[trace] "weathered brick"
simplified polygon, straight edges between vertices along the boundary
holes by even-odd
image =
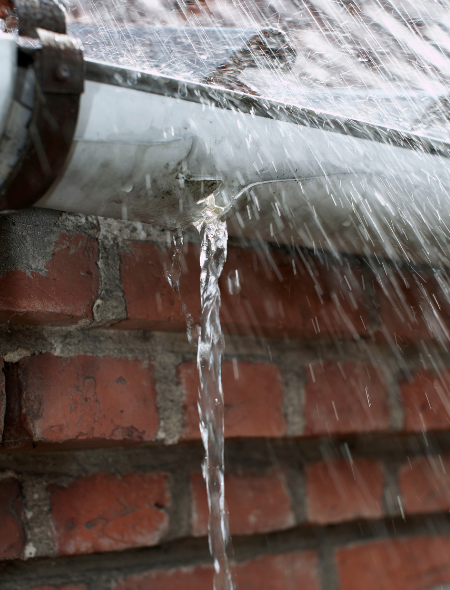
[[[167,570],[158,570],[132,575],[119,580],[112,586],[113,590],[154,590],[195,590],[213,588],[213,570],[212,566],[191,566],[189,567],[183,567]]]
[[[126,249],[121,255],[121,280],[126,301],[127,319],[115,325],[116,328],[183,331],[187,328],[181,310],[181,304],[164,275],[164,270],[170,268],[171,260],[171,250],[162,248],[154,244],[143,242],[129,242]],[[200,310],[200,272],[198,248],[190,244],[185,250],[183,261],[183,272],[180,285],[183,298],[195,321],[199,322]]]
[[[168,530],[169,522],[168,508],[169,504],[168,477],[161,473],[131,473],[121,476],[105,474],[97,474],[76,479],[66,487],[55,485],[49,486],[51,510],[54,526],[55,543],[60,555],[68,555],[108,551],[117,551],[132,547],[150,546],[158,543]]]
[[[439,511],[446,511],[450,510],[450,456],[445,456],[441,457],[429,455],[425,457],[417,457],[405,462],[399,472],[399,484],[402,497],[403,507],[406,513],[425,513]]]
[[[270,582],[270,590],[315,590],[320,590],[317,569],[317,557],[314,551],[300,551],[296,552],[261,557],[242,563],[233,566],[233,570],[236,574],[240,590],[259,590],[267,587]],[[213,566],[193,566],[166,570],[160,570],[142,573],[119,580],[113,586],[113,590],[174,590],[194,590],[212,588],[213,582]]]
[[[252,333],[273,336],[285,335],[307,337],[339,336],[344,337],[366,334],[367,315],[363,300],[363,292],[360,271],[332,263],[319,264],[317,259],[297,260],[295,274],[291,256],[281,252],[271,252],[267,254],[263,251],[230,247],[220,282],[222,297],[221,319],[224,331],[243,334]],[[184,330],[185,326],[180,305],[163,275],[163,268],[170,266],[170,252],[149,243],[130,243],[122,255],[121,272],[123,288],[126,299],[128,318],[117,327],[174,330]],[[199,287],[199,260],[198,247],[190,244],[184,256],[181,286],[183,297],[195,321],[199,322],[200,310]],[[239,276],[240,293],[231,295],[228,286],[229,278],[236,277],[236,270]]]
[[[421,269],[420,273],[414,273],[405,271],[397,272],[380,273],[376,285],[376,296],[379,307],[379,313],[381,325],[381,333],[389,334],[392,340],[398,339],[408,341],[412,341],[448,338],[448,312],[444,312],[445,301],[441,294],[441,290],[432,273]]]
[[[361,432],[378,431],[388,428],[389,424],[389,408],[387,391],[383,376],[370,364],[366,363],[325,361],[313,363],[306,367],[307,381],[305,388],[304,414],[306,435],[357,433]]]
[[[288,336],[306,338],[341,337],[348,338],[366,333],[367,317],[360,272],[357,268],[350,269],[327,260],[321,263],[305,251],[302,258],[296,257],[294,270],[292,256],[282,250],[264,252],[258,249],[229,248],[227,260],[220,282],[222,295],[222,322],[225,329],[231,332],[261,334],[268,336]],[[239,294],[230,295],[227,282],[238,270],[241,289]]]
[[[5,439],[22,441],[29,440],[53,443],[77,442],[84,445],[104,441],[149,441],[155,438],[158,426],[155,383],[152,366],[146,361],[107,357],[80,356],[68,358],[61,358],[48,354],[23,358],[19,363],[10,366],[8,383],[11,402],[6,421]]]
[[[423,370],[415,373],[412,380],[403,382],[400,386],[405,415],[404,422],[404,430],[411,432],[419,432],[423,430],[441,430],[450,428],[450,371],[444,370],[437,374]]]
[[[348,520],[378,518],[382,515],[382,501],[384,478],[382,471],[377,461],[365,459],[356,459],[351,463],[347,460],[336,460],[324,462],[311,463],[305,467],[307,499],[307,517],[309,521],[318,524],[336,523]]]
[[[336,561],[340,585],[340,590],[411,590],[426,590],[441,587],[438,585],[450,583],[450,562],[448,558],[450,547],[450,537],[436,536],[422,536],[389,540],[385,540],[372,543],[358,544],[336,551]]]
[[[276,437],[285,435],[286,428],[283,412],[283,394],[281,378],[279,368],[274,363],[260,363],[238,362],[234,367],[232,361],[224,361],[222,365],[222,379],[225,402],[225,437]],[[178,375],[185,394],[184,409],[184,424],[183,439],[200,439],[199,423],[197,401],[199,382],[198,371],[195,362],[188,362],[178,366]]]
[[[283,475],[278,471],[268,475],[232,474],[225,475],[226,502],[229,513],[230,532],[235,535],[260,533],[289,528],[295,524],[289,495]],[[195,536],[207,535],[209,514],[207,501],[205,481],[200,473],[191,474],[192,510],[192,531]]]
[[[83,319],[92,317],[92,307],[99,289],[98,248],[96,240],[79,233],[67,234],[62,232],[55,244],[51,258],[47,263],[45,274],[14,269],[10,270],[0,277],[0,322],[16,324],[71,324]]]
[[[16,479],[11,479],[0,480],[0,560],[9,560],[19,558],[25,545],[25,534],[21,519],[22,515],[21,488],[20,484]]]
[[[240,590],[259,590],[265,588],[270,584],[270,590],[310,590],[320,590],[320,586],[317,569],[318,563],[317,556],[314,551],[299,551],[267,556],[236,565],[236,572]]]

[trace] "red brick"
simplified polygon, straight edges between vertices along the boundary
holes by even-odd
[[[307,376],[304,407],[305,427],[305,435],[357,433],[382,430],[389,427],[389,408],[387,392],[383,376],[372,365],[364,363],[327,361],[314,363],[305,368]]]
[[[230,532],[234,535],[261,533],[289,528],[295,524],[290,498],[283,475],[279,471],[269,475],[236,475],[226,474],[225,479],[225,489],[226,501],[229,514]],[[209,514],[207,501],[205,481],[200,473],[191,474],[192,510],[192,528],[194,536],[202,536],[207,535]]]
[[[380,281],[376,283],[376,295],[379,306],[379,313],[383,331],[387,332],[393,340],[398,339],[407,341],[428,340],[436,338],[448,340],[448,314],[443,310],[446,306],[444,298],[440,295],[442,291],[434,277],[431,273],[421,270],[419,274],[408,272],[391,272],[388,277],[385,273],[379,275]]]
[[[428,590],[450,582],[450,537],[434,536],[421,536],[356,545],[336,551],[336,562],[340,582],[339,590]]]
[[[164,270],[170,268],[172,250],[161,248],[154,244],[143,242],[128,242],[126,251],[121,254],[121,279],[127,307],[127,320],[118,323],[114,327],[123,327],[129,329],[168,330],[185,331],[185,321],[181,311],[181,305],[173,290],[164,275]],[[199,322],[200,312],[200,272],[198,248],[190,244],[186,249],[183,264],[185,271],[182,275],[181,282],[181,289],[184,300],[195,321]]]
[[[412,459],[401,467],[399,474],[399,484],[402,497],[404,510],[408,513],[424,513],[450,510],[450,456],[446,455],[440,459],[436,456],[418,457]]]
[[[168,531],[169,519],[167,509],[169,502],[169,495],[166,475],[161,473],[130,473],[119,477],[107,474],[97,474],[76,479],[66,487],[54,485],[49,486],[51,513],[53,519],[55,540],[60,555],[68,555],[122,550],[127,548],[156,545]]]
[[[307,500],[307,512],[309,521],[318,524],[338,523],[348,520],[378,518],[382,515],[382,501],[384,478],[382,471],[377,461],[362,459],[355,459],[352,464],[346,460],[338,460],[308,464],[305,469]]]
[[[305,337],[329,336],[346,337],[366,333],[367,318],[359,269],[350,270],[336,264],[320,265],[317,260],[308,260],[308,269],[304,262],[296,262],[296,275],[293,270],[292,259],[289,255],[278,252],[271,253],[269,258],[263,251],[230,247],[220,283],[222,296],[222,326],[225,332],[264,334],[268,336],[287,335]],[[127,307],[128,319],[114,327],[172,330],[185,330],[185,325],[179,302],[169,286],[163,274],[164,267],[170,266],[170,251],[162,250],[153,244],[129,242],[127,251],[122,254],[121,271],[122,281]],[[200,318],[199,279],[200,274],[198,246],[189,245],[184,257],[184,271],[181,281],[182,295],[195,322]],[[229,275],[234,275],[238,269],[241,290],[239,294],[230,295],[227,284]]]
[[[14,479],[5,479],[0,481],[0,520],[1,524],[0,531],[0,560],[9,560],[19,558],[25,545],[25,534],[21,519],[22,514],[21,487],[19,482]]]
[[[190,567],[184,567],[168,570],[159,570],[133,575],[119,581],[113,586],[113,590],[201,590],[213,589],[213,568],[210,566],[192,566]]]
[[[7,434],[9,439],[22,441],[26,438],[47,443],[75,442],[85,444],[97,441],[149,441],[155,438],[158,426],[155,383],[152,366],[146,361],[107,357],[80,356],[69,358],[58,358],[49,353],[25,358],[11,366],[9,384],[14,407],[10,409],[7,418]]]
[[[224,361],[222,367],[222,379],[225,402],[225,437],[276,437],[285,435],[286,428],[283,412],[283,392],[280,372],[278,366],[272,363],[259,363],[237,362],[237,375],[231,361]],[[178,375],[185,394],[183,439],[200,439],[199,422],[197,404],[199,381],[196,363],[188,362],[178,366]]]
[[[0,322],[18,324],[71,324],[83,319],[92,317],[92,307],[99,289],[98,248],[96,240],[79,233],[68,234],[62,233],[56,242],[51,259],[47,263],[45,276],[36,272],[27,273],[21,270],[10,270],[0,278]]]
[[[450,428],[450,370],[444,370],[438,375],[428,371],[418,371],[410,382],[403,382],[401,385],[401,392],[405,415],[404,422],[404,430],[411,432],[419,432],[423,430],[443,430]]]
[[[360,271],[355,268],[351,271],[347,268],[331,262],[320,264],[319,259],[311,257],[296,261],[296,275],[293,270],[292,257],[282,251],[271,252],[269,256],[262,251],[249,249],[229,248],[227,260],[220,282],[222,295],[222,324],[228,332],[263,334],[267,336],[288,336],[305,338],[330,337],[348,337],[366,333],[367,317]],[[228,275],[234,275],[238,269],[241,291],[236,295],[230,295],[227,285]]]
[[[270,583],[270,590],[320,590],[317,569],[317,555],[312,551],[304,551],[302,552],[289,553],[261,557],[234,566],[240,590],[259,590],[268,588]],[[213,587],[213,568],[206,566],[193,566],[167,570],[160,570],[134,575],[119,581],[113,586],[113,590],[168,590],[205,590]]]
[[[270,590],[313,590],[320,590],[320,586],[317,569],[318,563],[316,552],[311,551],[299,551],[285,554],[266,556],[237,565],[236,570],[240,590],[261,590],[267,588],[270,584]]]

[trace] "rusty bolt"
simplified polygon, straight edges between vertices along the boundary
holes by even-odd
[[[70,71],[67,65],[65,64],[60,64],[55,68],[54,73],[54,75],[55,79],[61,82],[63,82],[67,81],[70,76]]]

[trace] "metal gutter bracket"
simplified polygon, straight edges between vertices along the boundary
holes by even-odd
[[[30,61],[29,67],[33,68],[35,76],[34,104],[25,144],[11,174],[0,188],[0,211],[22,209],[31,206],[45,194],[63,169],[71,147],[78,117],[80,97],[84,89],[84,63],[81,43],[65,34],[66,29],[64,13],[60,5],[50,0],[16,0],[16,8],[19,19],[19,34],[39,39],[42,47],[21,55]]]
[[[37,29],[41,28],[50,31],[61,34],[66,34],[65,14],[61,5],[53,0],[15,0],[15,7],[17,12],[19,29],[19,35],[34,38],[38,38],[38,34]]]

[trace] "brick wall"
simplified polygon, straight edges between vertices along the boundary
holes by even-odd
[[[348,257],[337,260],[323,253],[232,241],[221,283],[223,295],[222,318],[226,342],[223,370],[226,439],[226,489],[234,551],[234,570],[241,590],[376,590],[431,590],[450,584],[450,320],[446,273],[425,267],[405,268],[389,262]],[[170,236],[163,230],[143,225],[36,210],[0,217],[0,350],[3,361],[0,383],[0,588],[7,590],[151,590],[212,588],[212,566],[208,551],[206,496],[201,474],[203,451],[198,430],[196,352],[188,343],[179,304],[162,275],[171,258]],[[182,293],[196,321],[199,315],[199,267],[197,237],[189,233],[183,263]],[[239,294],[230,295],[227,284],[237,269],[242,287]]]

